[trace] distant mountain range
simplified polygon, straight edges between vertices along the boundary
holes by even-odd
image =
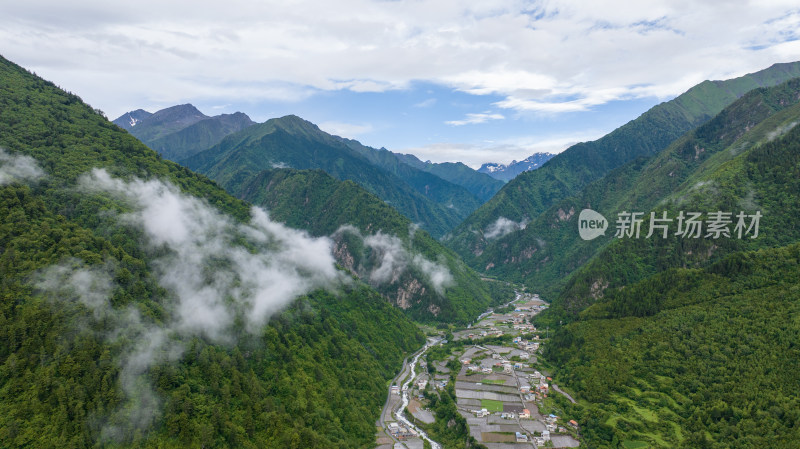
[[[166,158],[175,161],[185,159],[218,143],[226,136],[255,124],[246,114],[239,112],[232,114],[223,114],[211,117],[207,116],[190,104],[184,104],[163,109],[153,113],[139,109],[123,114],[113,122],[133,135]]]
[[[508,165],[500,163],[484,163],[477,171],[480,173],[484,173],[496,179],[507,182],[513,179],[521,173],[539,168],[556,155],[552,153],[544,152],[546,153],[536,153],[521,161],[513,161]]]
[[[241,112],[208,117],[189,103],[167,108],[152,114],[140,109],[122,115],[113,121],[166,158],[187,165],[210,175],[238,196],[240,184],[249,176],[276,167],[303,169],[322,169],[341,180],[353,180],[382,199],[438,239],[495,194],[503,186],[502,182],[459,163],[432,164],[423,162],[411,155],[404,155],[365,146],[357,141],[327,134],[312,123],[295,116],[273,119],[257,125]]]
[[[375,447],[375,424],[393,378],[430,332],[456,330],[503,297],[513,297],[512,286],[540,293],[551,306],[534,317],[548,374],[578,402],[554,394],[540,404],[578,423],[582,446],[599,448],[796,448],[799,438],[800,345],[800,63],[780,64],[733,80],[703,82],[595,141],[576,144],[537,169],[523,172],[506,183],[457,163],[435,164],[331,135],[296,115],[254,124],[243,113],[209,117],[190,105],[124,114],[113,123],[74,96],[0,56],[0,341],[0,447]],[[606,218],[606,233],[588,241],[579,236],[581,210],[590,208]],[[466,421],[435,406],[436,427],[469,430]],[[142,142],[181,162],[166,161]],[[446,357],[452,345],[432,350]]]
[[[374,446],[376,421],[387,394],[387,385],[403,365],[403,359],[426,341],[413,321],[371,287],[343,273],[326,250],[327,242],[281,225],[204,177],[161,157],[73,95],[0,57],[0,341],[0,447],[176,447],[345,448]],[[134,130],[149,119],[131,115]],[[324,289],[325,278],[344,281]]]

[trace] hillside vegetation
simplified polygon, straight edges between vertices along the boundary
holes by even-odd
[[[293,227],[306,230],[316,236],[332,236],[335,243],[334,253],[340,264],[353,271],[417,320],[466,324],[493,304],[513,297],[512,288],[504,284],[484,282],[451,251],[435,240],[425,231],[417,229],[411,221],[375,196],[351,181],[340,181],[320,170],[274,169],[260,173],[243,186],[241,193],[242,198],[268,209],[272,217]],[[381,273],[391,269],[391,276],[382,278]]]
[[[752,89],[777,85],[800,75],[800,63],[774,64],[767,69],[735,79],[723,81],[705,81],[672,100],[653,107],[645,113],[596,141],[576,144],[549,160],[542,168],[521,174],[508,183],[489,201],[477,210],[443,240],[459,254],[475,269],[482,270],[486,264],[476,260],[493,240],[485,235],[500,218],[518,223],[534,220],[551,206],[560,200],[575,195],[592,182],[601,178],[614,169],[641,157],[650,157],[658,153],[684,134],[711,119],[725,107]],[[494,260],[496,266],[503,260]]]
[[[326,242],[285,228],[228,194],[206,178],[165,160],[72,95],[0,58],[0,273],[0,415],[0,447],[260,447],[366,447],[374,442],[374,424],[386,394],[386,382],[399,369],[404,355],[423,343],[416,326],[375,291],[335,269],[332,257],[298,259],[292,252],[299,245],[324,249]],[[262,275],[281,273],[276,284],[262,282]],[[287,291],[269,290],[272,285],[295,286]],[[177,213],[184,221],[160,221]],[[178,233],[183,225],[197,232]],[[324,288],[332,280],[338,288]]]

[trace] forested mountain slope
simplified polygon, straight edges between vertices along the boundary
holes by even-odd
[[[399,176],[377,165],[352,148],[353,143],[323,132],[315,125],[295,116],[286,116],[253,126],[227,137],[216,146],[182,162],[189,167],[207,175],[218,182],[234,195],[240,196],[243,185],[260,172],[268,169],[284,167],[300,169],[322,169],[337,179],[354,181],[383,200],[436,237],[440,236],[459,222],[471,207],[477,207],[478,201],[467,191],[438,177],[399,163],[391,154],[387,155],[403,173],[414,170],[411,184]]]
[[[122,127],[167,159],[177,161],[187,158],[220,142],[226,136],[255,124],[246,114],[239,112],[208,117],[191,105],[187,104],[175,106],[158,111],[152,114],[141,109],[124,114],[113,122]]]
[[[644,216],[648,217],[642,228],[649,227],[650,211],[660,218],[665,213],[675,221],[680,211],[702,213],[700,220],[704,223],[712,219],[709,214],[719,211],[730,213],[728,228],[731,237],[707,238],[708,228],[701,228],[701,237],[691,239],[677,233],[677,221],[672,222],[674,230],[665,238],[629,238],[615,239],[568,279],[564,289],[554,302],[556,306],[551,313],[565,312],[573,315],[602,295],[605,288],[620,287],[673,267],[702,267],[734,252],[787,245],[800,241],[800,230],[796,225],[800,210],[800,129],[794,125],[800,122],[800,109],[796,93],[792,93],[795,104],[770,117],[740,136],[733,136],[731,145],[725,146],[724,138],[716,148],[710,145],[705,147],[710,154],[706,161],[694,170],[683,173],[684,181],[655,205],[648,207],[648,201],[642,201]],[[736,216],[741,213],[749,216],[760,215],[757,238],[752,238],[755,229],[741,239],[736,229],[740,220]],[[677,152],[670,157],[674,161],[693,159],[696,152],[696,140],[687,146],[676,146]],[[659,178],[642,177],[640,182],[655,184]],[[752,219],[748,218],[743,223],[750,229]],[[798,89],[798,83],[793,81],[794,89]],[[717,131],[713,128],[702,131]]]
[[[423,343],[416,326],[375,291],[336,269],[332,255],[325,255],[331,243],[285,227],[228,194],[206,178],[162,158],[79,100],[6,60],[0,59],[0,266],[0,442],[3,447],[284,447],[366,447],[374,442],[374,424],[386,394],[386,382],[399,369],[403,356]]]
[[[616,216],[623,211],[647,212],[682,188],[688,188],[702,181],[696,177],[710,173],[743,152],[779,135],[800,119],[800,79],[794,79],[775,87],[755,89],[742,97],[705,124],[683,136],[659,154],[648,159],[640,158],[617,169],[586,187],[579,194],[557,202],[524,228],[491,240],[484,251],[476,260],[486,273],[505,279],[523,280],[550,298],[557,296],[573,272],[585,264],[602,248],[614,240]],[[579,212],[586,208],[596,210],[610,220],[609,229],[604,236],[588,241],[578,238]]]
[[[703,269],[674,268],[620,289],[613,289],[582,313],[579,320],[561,328],[546,346],[546,358],[558,366],[556,382],[569,385],[580,404],[571,410],[579,416],[583,434],[591,448],[637,447],[672,448],[735,448],[750,447],[795,448],[800,437],[800,398],[795,387],[800,381],[800,351],[797,344],[800,333],[800,245],[733,254]]]
[[[475,258],[483,252],[487,243],[486,233],[493,235],[491,227],[501,219],[523,225],[538,216],[557,201],[576,194],[583,188],[612,170],[640,157],[649,157],[658,153],[682,135],[711,119],[725,107],[752,89],[776,85],[800,75],[800,63],[776,64],[765,70],[727,81],[704,81],[671,101],[655,106],[640,116],[596,141],[576,144],[554,157],[539,169],[523,173],[507,184],[492,199],[477,210],[453,231],[444,241],[467,261],[473,268],[480,268]]]

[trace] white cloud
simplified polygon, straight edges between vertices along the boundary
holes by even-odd
[[[0,186],[16,182],[25,182],[34,181],[44,176],[44,173],[38,164],[36,160],[29,156],[20,154],[7,153],[4,149],[0,148]]]
[[[351,225],[343,225],[335,232],[334,236],[344,233],[353,234],[362,240],[364,244],[371,251],[370,258],[374,263],[360,267],[361,271],[360,275],[368,279],[373,286],[378,286],[396,283],[410,267],[416,268],[424,277],[437,294],[444,295],[445,288],[452,285],[453,278],[446,265],[429,260],[420,254],[416,252],[398,237],[380,232],[364,236],[357,228]],[[409,237],[413,238],[414,233],[418,230],[419,225],[411,224],[409,228]]]
[[[92,311],[97,319],[112,323],[116,331],[105,338],[128,345],[122,355],[119,380],[129,402],[116,411],[103,432],[103,439],[119,440],[151,425],[159,414],[159,399],[143,375],[156,363],[173,361],[180,357],[185,339],[200,336],[217,343],[228,344],[234,342],[237,324],[242,322],[245,330],[258,334],[272,316],[298,297],[320,288],[336,289],[348,280],[336,269],[330,238],[315,238],[270,220],[266,212],[253,207],[250,223],[237,223],[199,199],[182,194],[176,186],[156,180],[146,181],[137,179],[126,181],[112,177],[104,170],[96,169],[79,180],[80,189],[88,194],[95,192],[113,196],[127,204],[131,211],[118,216],[120,223],[141,231],[153,255],[152,270],[159,284],[169,292],[164,305],[168,316],[160,323],[142,318],[134,306],[119,310],[110,304],[114,267],[86,267],[79,261],[71,260],[41,271],[35,285],[55,300],[79,302]]]
[[[469,124],[477,124],[484,123],[490,120],[501,120],[505,118],[503,115],[496,113],[490,113],[469,113],[466,118],[462,120],[446,121],[445,123],[449,125],[456,126],[461,126]]]
[[[484,237],[489,240],[493,239],[500,238],[512,232],[523,229],[527,226],[528,220],[524,219],[519,222],[515,222],[502,216],[492,223],[488,225],[484,233]]]
[[[419,108],[428,108],[433,106],[437,103],[437,99],[435,98],[430,98],[415,104],[412,106]]]
[[[721,79],[757,70],[776,62],[798,59],[796,2],[678,2],[655,0],[635,5],[619,0],[600,2],[568,1],[523,2],[516,0],[447,2],[371,2],[366,0],[326,3],[303,0],[295,2],[197,1],[190,7],[147,0],[122,5],[94,0],[77,5],[49,0],[4,3],[0,11],[5,20],[0,39],[6,56],[52,79],[115,116],[138,104],[171,104],[204,98],[252,101],[262,99],[299,100],[324,91],[344,89],[359,92],[379,92],[406,88],[414,81],[428,81],[475,94],[499,96],[498,107],[544,113],[584,110],[608,101],[650,95],[668,98],[707,78]]]

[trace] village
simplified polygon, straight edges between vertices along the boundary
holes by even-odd
[[[466,342],[443,360],[435,360],[428,368],[423,357],[419,362],[418,374],[404,392],[400,381],[392,384],[387,402],[388,410],[398,410],[403,394],[407,394],[409,398],[407,413],[420,423],[434,423],[435,416],[425,408],[424,392],[428,389],[444,389],[453,377],[458,411],[467,421],[471,436],[478,442],[491,449],[512,449],[550,447],[579,447],[580,430],[577,422],[552,412],[551,394],[562,394],[544,369],[539,368],[538,357],[542,347],[538,331],[530,322],[532,317],[546,308],[547,304],[534,294],[518,293],[514,301],[499,309],[486,311],[473,326],[452,332],[452,340]],[[379,449],[424,448],[417,430],[392,418],[385,408],[379,424],[378,445]],[[506,336],[502,344],[487,344],[485,340],[493,341],[502,336]],[[408,379],[407,366],[397,379]],[[451,370],[457,366],[459,371],[454,376]],[[447,344],[447,340],[440,340],[437,345]],[[573,401],[571,397],[563,393],[568,400]]]

